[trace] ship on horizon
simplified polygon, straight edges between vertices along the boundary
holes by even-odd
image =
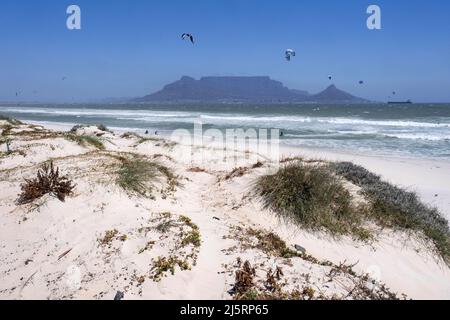
[[[410,100],[405,100],[407,101],[388,101],[388,104],[412,104],[414,103]]]

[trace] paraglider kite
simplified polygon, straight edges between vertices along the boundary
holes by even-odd
[[[194,38],[191,34],[187,33],[183,33],[181,37],[182,37],[182,40],[190,40],[193,45],[194,43]]]
[[[285,57],[287,61],[290,61],[291,59],[291,57],[295,57],[296,56],[296,52],[292,49],[287,49],[285,53]]]

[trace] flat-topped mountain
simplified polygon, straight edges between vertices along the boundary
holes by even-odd
[[[203,77],[199,80],[184,75],[181,79],[165,86],[162,90],[144,97],[133,100],[139,102],[185,102],[189,101],[198,102],[255,102],[278,103],[313,102],[360,102],[365,100],[353,96],[336,88],[335,86],[331,86],[324,91],[315,95],[311,95],[306,91],[290,89],[284,86],[281,82],[273,80],[267,76],[241,77],[237,76],[233,77],[228,76],[224,77]]]

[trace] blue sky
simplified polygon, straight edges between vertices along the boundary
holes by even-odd
[[[399,99],[411,99],[415,101],[438,102],[450,101],[450,1],[400,0],[393,1],[337,0],[197,0],[193,1],[169,0],[162,1],[118,0],[24,0],[18,1],[2,0],[0,7],[0,101],[15,101],[15,91],[21,91],[20,100],[64,101],[98,99],[106,97],[130,97],[148,94],[185,75],[196,77],[211,75],[268,75],[291,88],[318,92],[330,84],[326,75],[332,74],[338,87],[359,96],[377,100],[387,100],[390,93],[395,90]],[[66,27],[66,8],[71,4],[80,5],[82,12],[82,30],[69,31]],[[382,11],[382,30],[368,30],[366,26],[366,9],[371,4],[378,4]],[[198,39],[195,46],[180,40],[182,32],[191,32]],[[285,48],[294,48],[298,54],[290,64],[283,59]],[[358,80],[364,80],[366,85],[360,86]]]

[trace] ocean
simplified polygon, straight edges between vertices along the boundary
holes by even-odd
[[[376,104],[348,105],[324,105],[320,104],[282,105],[208,104],[194,105],[95,104],[64,104],[60,105],[36,104],[10,105],[0,103],[0,114],[26,121],[60,124],[103,124],[113,129],[117,129],[143,132],[147,129],[151,132],[157,131],[163,135],[169,135],[174,129],[184,129],[193,130],[193,122],[201,122],[204,129],[215,128],[222,130],[236,128],[253,128],[280,129],[283,133],[282,142],[286,145],[370,155],[429,158],[450,161],[450,104],[410,104],[398,105]]]

